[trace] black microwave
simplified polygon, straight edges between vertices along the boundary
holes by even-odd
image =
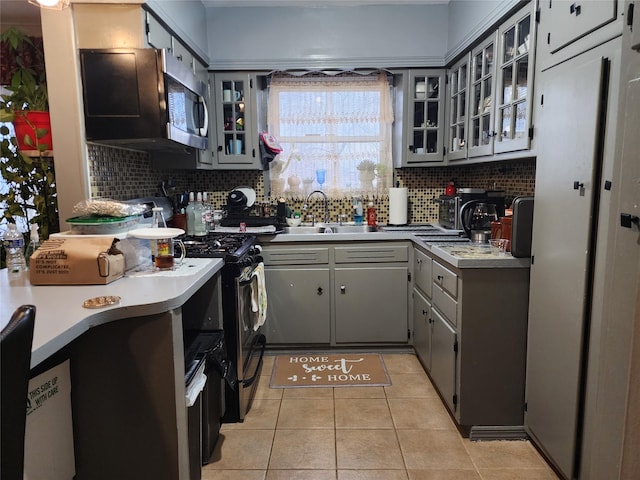
[[[81,76],[83,88],[86,137],[88,142],[105,144],[146,151],[187,151],[191,149],[207,150],[208,146],[208,111],[207,107],[208,89],[205,83],[198,79],[192,70],[164,50],[156,49],[80,49]]]

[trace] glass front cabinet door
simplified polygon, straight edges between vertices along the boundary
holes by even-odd
[[[529,149],[530,145],[530,132],[532,104],[533,72],[534,65],[533,52],[535,28],[532,24],[531,9],[526,9],[512,17],[500,27],[498,32],[500,45],[498,58],[496,100],[496,133],[494,148],[494,153],[498,153]]]
[[[447,157],[449,161],[460,159],[465,159],[467,155],[467,135],[466,124],[468,104],[469,80],[469,55],[465,55],[459,62],[450,69],[448,74],[449,96],[449,125],[448,148]]]
[[[494,58],[497,35],[495,33],[472,51],[470,93],[471,100],[470,111],[468,156],[473,157],[490,155],[494,153],[493,147],[496,134],[494,126],[494,88],[495,66]]]
[[[443,105],[445,72],[441,70],[409,70],[408,121],[405,137],[405,166],[417,166],[434,162],[444,162],[443,141],[444,110]]]
[[[257,139],[252,111],[255,101],[255,80],[250,74],[236,73],[216,73],[213,78],[216,118],[216,136],[217,144],[213,146],[215,163],[218,168],[254,168],[259,165],[259,155],[254,144],[254,139]]]

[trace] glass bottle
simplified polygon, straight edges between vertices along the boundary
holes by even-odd
[[[369,202],[368,204],[367,213],[367,225],[372,226],[376,226],[377,224],[377,212],[373,202]]]

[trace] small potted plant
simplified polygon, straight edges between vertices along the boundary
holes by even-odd
[[[19,150],[36,150],[40,153],[53,148],[51,134],[47,88],[42,48],[34,43],[35,38],[30,37],[15,27],[4,31],[0,37],[0,41],[2,45],[3,67],[2,75],[3,79],[4,88],[8,93],[0,95],[0,121],[13,123],[16,135]]]
[[[375,177],[375,169],[376,165],[373,161],[369,160],[362,160],[356,167],[359,172],[360,181],[364,189],[368,190],[372,189],[372,183]]]
[[[391,184],[392,178],[392,169],[386,164],[382,163],[378,163],[375,168],[378,181],[377,185],[378,189],[386,189]]]
[[[3,124],[0,128],[0,175],[4,180],[7,188],[0,193],[0,202],[1,210],[0,224],[13,223],[19,224],[22,231],[28,232],[28,224],[38,224],[41,239],[47,239],[51,233],[59,232],[59,226],[56,184],[53,163],[52,159],[41,156],[32,157],[20,152],[17,148],[16,137],[9,137],[9,128]],[[4,248],[1,265],[4,266]]]

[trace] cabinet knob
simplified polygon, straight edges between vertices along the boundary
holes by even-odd
[[[442,281],[444,277],[441,275],[437,275],[437,280],[441,282],[442,282]]]
[[[574,190],[578,190],[584,187],[584,183],[582,183],[578,181],[574,181],[573,184],[573,188]]]
[[[423,315],[427,315],[428,312],[426,312],[428,311],[423,309],[422,312]]]
[[[322,295],[323,293],[323,289],[322,287],[318,287],[317,290],[317,295]]]
[[[341,284],[340,289],[341,294],[346,294],[346,286]]]

